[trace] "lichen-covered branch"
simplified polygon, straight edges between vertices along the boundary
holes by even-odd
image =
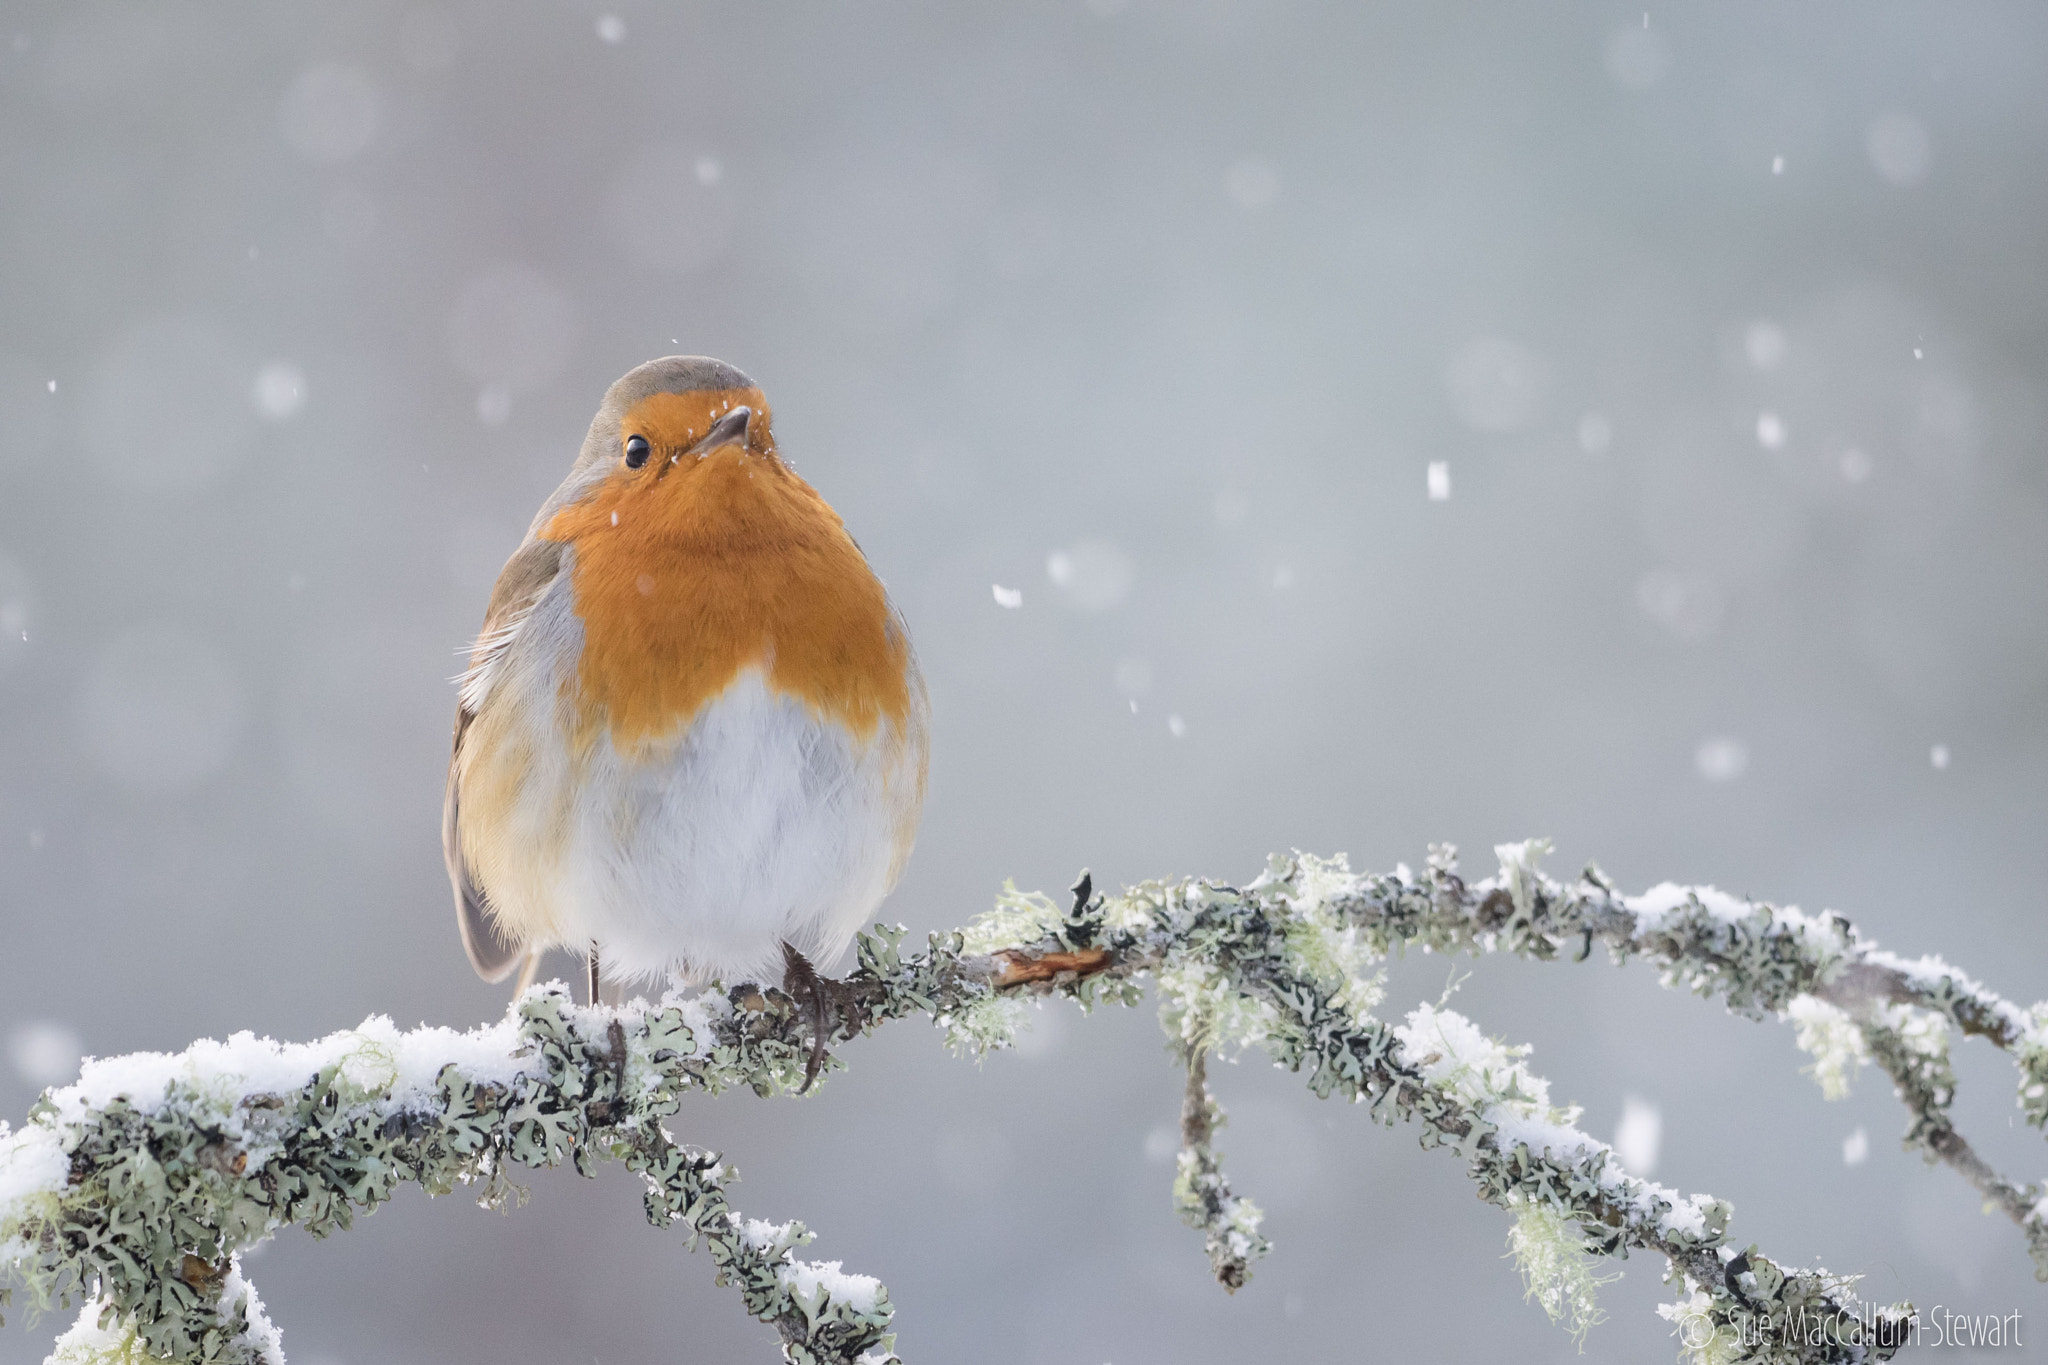
[[[798,1224],[741,1219],[723,1192],[733,1173],[714,1156],[674,1143],[660,1126],[686,1089],[746,1084],[768,1092],[802,1079],[801,1055],[789,1041],[791,1002],[757,992],[594,1010],[573,1006],[558,985],[529,990],[502,1024],[464,1034],[427,1028],[401,1033],[382,1018],[310,1045],[282,1046],[244,1034],[173,1056],[144,1054],[88,1064],[80,1083],[45,1096],[22,1129],[0,1140],[0,1253],[38,1307],[83,1299],[81,1318],[52,1355],[54,1365],[153,1358],[218,1365],[282,1365],[280,1341],[239,1270],[237,1255],[290,1223],[327,1236],[413,1182],[435,1195],[468,1186],[486,1206],[503,1208],[524,1198],[513,1172],[570,1162],[586,1175],[601,1161],[618,1160],[645,1180],[647,1215],[657,1227],[679,1226],[708,1250],[719,1282],[737,1287],[748,1312],[779,1330],[786,1360],[802,1365],[888,1365],[892,1308],[878,1282],[793,1256],[810,1235]]]
[[[1468,885],[1441,849],[1422,875],[1353,876],[1340,861],[1282,857],[1243,889],[1200,881],[1149,883],[1103,898],[1084,877],[1068,907],[1011,891],[974,924],[905,954],[900,928],[861,937],[856,968],[829,1004],[831,1043],[913,1014],[932,1017],[964,1052],[1005,1045],[1030,994],[1135,1004],[1149,979],[1188,1079],[1176,1203],[1204,1233],[1216,1278],[1234,1289],[1266,1248],[1253,1205],[1233,1194],[1209,1145],[1222,1116],[1205,1081],[1209,1055],[1255,1045],[1305,1077],[1314,1094],[1353,1101],[1463,1159],[1483,1198],[1508,1210],[1533,1296],[1576,1329],[1596,1320],[1588,1258],[1655,1250],[1681,1286],[1682,1343],[1705,1359],[1805,1362],[1883,1360],[1902,1342],[1912,1309],[1859,1306],[1847,1278],[1787,1268],[1727,1242],[1728,1204],[1629,1177],[1509,1048],[1447,1008],[1421,1006],[1396,1025],[1378,1019],[1381,960],[1404,947],[1549,956],[1599,941],[1753,1017],[1785,1012],[1813,1039],[1824,1085],[1858,1048],[1887,1067],[1916,1117],[1915,1144],[1980,1181],[1997,1181],[1945,1122],[1954,1080],[1926,1045],[1928,1019],[1984,1035],[2020,1059],[2029,1121],[2042,1122],[2046,1010],[2019,1011],[1942,965],[1899,963],[1859,943],[1847,924],[1674,886],[1623,898],[1592,868],[1570,888],[1541,875],[1534,844],[1504,846],[1499,876]],[[52,1360],[101,1361],[133,1355],[235,1365],[282,1360],[277,1334],[239,1270],[236,1255],[291,1222],[324,1236],[413,1181],[435,1194],[465,1187],[492,1207],[518,1200],[517,1169],[619,1160],[644,1178],[651,1221],[683,1227],[798,1365],[885,1365],[893,1360],[892,1306],[876,1281],[795,1257],[804,1229],[741,1219],[726,1203],[727,1165],[676,1142],[662,1127],[688,1089],[790,1093],[802,1079],[809,1017],[778,991],[746,985],[611,1009],[574,1007],[557,987],[528,992],[503,1023],[471,1032],[399,1031],[381,1018],[314,1044],[285,1046],[249,1037],[88,1064],[78,1083],[45,1096],[19,1131],[0,1134],[0,1256],[35,1304],[82,1298],[85,1309]],[[2001,1182],[2038,1254],[2048,1205],[2035,1189]],[[1794,1332],[1809,1320],[1854,1325],[1857,1331]]]
[[[1714,888],[1662,884],[1639,896],[1624,896],[1590,863],[1574,884],[1545,876],[1535,864],[1549,844],[1529,841],[1497,847],[1500,873],[1475,885],[1458,877],[1454,849],[1434,848],[1425,875],[1352,876],[1342,866],[1309,859],[1337,913],[1369,937],[1375,950],[1504,951],[1545,961],[1569,953],[1583,959],[1599,941],[1618,963],[1638,955],[1662,967],[1664,983],[1722,999],[1733,1013],[1754,1019],[1778,1016],[1799,1023],[1802,1046],[1816,1054],[1816,1073],[1831,1096],[1845,1093],[1850,1070],[1863,1060],[1875,1060],[1886,1070],[1910,1113],[1906,1146],[1953,1167],[2020,1228],[2039,1277],[2048,1281],[2048,1190],[2008,1180],[1987,1166],[1949,1120],[1956,1084],[1947,1062],[1947,1028],[1985,1039],[2011,1054],[2020,1073],[2018,1104],[2031,1127],[2048,1127],[2048,1002],[2025,1009],[2000,997],[1936,956],[1906,961],[1861,937],[1846,917],[1833,911],[1815,915],[1729,895]]]
[[[1234,1194],[1211,1143],[1215,1129],[1226,1121],[1206,1084],[1207,1049],[1189,1049],[1186,1058],[1187,1082],[1181,1115],[1181,1147],[1177,1157],[1174,1199],[1184,1223],[1203,1232],[1213,1275],[1226,1290],[1233,1293],[1249,1280],[1251,1262],[1265,1255],[1271,1248],[1258,1229],[1263,1216],[1255,1204]]]

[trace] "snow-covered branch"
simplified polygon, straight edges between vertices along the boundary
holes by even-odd
[[[1791,1018],[1825,1086],[1839,1089],[1863,1059],[1885,1066],[1912,1114],[1907,1144],[1954,1166],[2015,1219],[2048,1277],[2048,1197],[1991,1172],[1949,1123],[1948,1027],[1985,1037],[2015,1056],[2028,1122],[2048,1123],[2048,1008],[2018,1009],[1937,960],[1902,962],[1859,940],[1847,922],[1670,885],[1623,897],[1592,867],[1569,886],[1542,875],[1534,842],[1502,846],[1497,876],[1466,884],[1449,849],[1434,850],[1423,874],[1352,875],[1341,859],[1278,858],[1249,886],[1157,881],[1098,897],[1084,876],[1068,906],[1006,890],[995,911],[906,955],[901,928],[862,936],[855,970],[829,1003],[832,1043],[913,1014],[935,1019],[957,1049],[977,1053],[1009,1042],[1030,994],[1134,1005],[1151,982],[1175,1053],[1189,1071],[1174,1202],[1204,1237],[1216,1278],[1235,1289],[1266,1250],[1255,1205],[1233,1193],[1210,1142],[1223,1117],[1205,1082],[1208,1055],[1258,1045],[1323,1097],[1342,1096],[1460,1156],[1484,1198],[1514,1215],[1511,1242],[1540,1304],[1579,1330],[1597,1320],[1591,1258],[1648,1249],[1666,1257],[1683,1299],[1666,1310],[1700,1359],[1809,1362],[1887,1359],[1904,1339],[1912,1309],[1858,1305],[1847,1277],[1789,1269],[1728,1242],[1729,1204],[1635,1179],[1549,1095],[1524,1058],[1440,1004],[1382,1022],[1377,964],[1402,949],[1586,956],[1596,940],[1747,1016]],[[35,1305],[84,1300],[78,1324],[57,1343],[55,1363],[154,1357],[232,1365],[280,1362],[279,1338],[240,1271],[237,1254],[294,1222],[324,1236],[414,1181],[434,1195],[465,1186],[491,1207],[517,1202],[516,1169],[618,1160],[644,1178],[651,1221],[684,1228],[798,1365],[888,1365],[893,1308],[878,1282],[795,1257],[806,1230],[741,1218],[725,1199],[732,1169],[664,1131],[686,1090],[792,1093],[803,1078],[809,1016],[778,990],[747,985],[610,1008],[576,1007],[557,986],[529,990],[499,1024],[471,1031],[398,1030],[382,1018],[309,1045],[250,1038],[89,1062],[77,1083],[44,1096],[20,1131],[0,1131],[0,1257]]]

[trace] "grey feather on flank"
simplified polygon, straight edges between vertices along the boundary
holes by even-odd
[[[515,638],[527,612],[561,570],[564,546],[550,541],[531,541],[511,556],[494,587],[483,628],[462,681],[444,799],[443,836],[444,856],[458,912],[458,922],[465,951],[479,976],[494,984],[508,976],[525,955],[524,946],[508,942],[496,929],[487,896],[471,875],[462,852],[459,788],[463,740],[473,717],[488,700],[495,667]]]

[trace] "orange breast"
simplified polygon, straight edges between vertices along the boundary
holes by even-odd
[[[703,707],[748,667],[761,668],[772,690],[797,698],[866,742],[886,719],[900,728],[910,710],[909,649],[880,585],[834,511],[811,487],[776,459],[759,391],[654,395],[629,413],[620,435],[645,434],[655,449],[644,470],[618,469],[588,497],[552,516],[541,535],[572,543],[575,604],[584,626],[584,646],[575,682],[585,745],[607,729],[620,753],[644,756],[680,736]],[[755,432],[747,447],[727,446],[700,459],[683,452],[718,416],[739,401],[756,407]]]

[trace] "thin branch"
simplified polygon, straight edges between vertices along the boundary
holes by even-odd
[[[1227,1120],[1206,1086],[1206,1047],[1185,1048],[1187,1081],[1181,1114],[1181,1147],[1177,1159],[1174,1200],[1183,1222],[1203,1232],[1213,1275],[1232,1294],[1249,1280],[1251,1262],[1267,1254],[1271,1246],[1258,1230],[1263,1216],[1255,1204],[1235,1194],[1211,1144],[1214,1131]]]
[[[1425,879],[1402,875],[1357,877],[1309,859],[1333,883],[1327,892],[1346,919],[1368,934],[1382,953],[1411,944],[1442,951],[1503,952],[1549,961],[1574,946],[1582,959],[1599,940],[1618,963],[1639,955],[1662,967],[1664,983],[1723,998],[1731,1012],[1750,1018],[1782,1017],[1804,995],[1842,1010],[1864,1035],[1862,1048],[1886,1069],[1911,1115],[1905,1145],[1954,1168],[2021,1229],[2038,1277],[2048,1281],[2048,1191],[2001,1177],[1981,1159],[1948,1119],[1956,1090],[1938,1020],[2010,1052],[2020,1072],[2018,1103],[2031,1127],[2048,1127],[2048,1003],[2026,1009],[2007,1001],[1935,956],[1906,961],[1860,936],[1846,917],[1831,911],[1815,916],[1707,888],[1662,884],[1639,896],[1622,896],[1591,863],[1574,885],[1552,880],[1535,866],[1547,842],[1499,845],[1500,874],[1473,886],[1457,876],[1454,848],[1434,848]],[[1917,1038],[1912,1046],[1887,1042],[1903,1025]]]
[[[963,1051],[1005,1045],[1028,994],[1135,1004],[1149,978],[1189,1075],[1181,1167],[1180,1205],[1203,1230],[1219,1280],[1239,1283],[1260,1250],[1255,1208],[1230,1193],[1208,1145],[1222,1117],[1206,1087],[1207,1052],[1258,1044],[1322,1096],[1342,1096],[1464,1159],[1482,1197],[1515,1213],[1519,1238],[1549,1237],[1548,1257],[1654,1250],[1668,1259],[1687,1297],[1675,1308],[1690,1348],[1725,1331],[1756,1359],[1784,1364],[1888,1358],[1912,1324],[1911,1308],[1857,1305],[1846,1278],[1789,1269],[1727,1243],[1728,1204],[1629,1177],[1510,1049],[1451,1011],[1423,1006],[1397,1025],[1378,1020],[1375,963],[1405,946],[1551,957],[1597,938],[1751,1017],[1786,1011],[1800,996],[1839,990],[1848,966],[1871,968],[1883,999],[1845,1030],[1884,1061],[1896,1011],[1914,1011],[1898,1046],[1924,1058],[1924,1020],[1968,1021],[2035,1073],[2048,1011],[2020,1012],[1948,969],[1890,961],[1857,941],[1845,921],[1735,901],[1703,887],[1619,897],[1594,868],[1568,889],[1537,872],[1535,844],[1504,846],[1500,876],[1468,886],[1447,850],[1434,852],[1426,875],[1354,876],[1338,861],[1285,857],[1244,889],[1197,881],[1147,884],[1097,898],[1084,878],[1070,909],[1008,891],[993,913],[906,956],[901,928],[861,936],[857,967],[831,1004],[831,1042],[916,1013],[935,1019]],[[794,1258],[804,1229],[742,1220],[725,1201],[728,1166],[674,1141],[661,1126],[688,1090],[789,1093],[802,1080],[808,1016],[778,990],[747,986],[614,1009],[573,1007],[557,987],[529,991],[503,1023],[468,1033],[397,1030],[381,1019],[314,1044],[285,1046],[248,1038],[90,1064],[78,1084],[45,1096],[21,1131],[0,1136],[0,1255],[38,1303],[81,1296],[86,1308],[58,1352],[64,1360],[106,1359],[126,1342],[163,1357],[230,1365],[281,1360],[277,1339],[234,1257],[291,1222],[324,1236],[413,1181],[438,1194],[464,1185],[493,1208],[518,1202],[515,1169],[619,1160],[645,1179],[652,1222],[686,1227],[753,1315],[778,1328],[785,1359],[803,1365],[888,1365],[893,1309],[876,1281]],[[1944,1121],[1954,1081],[1908,1056],[1893,1073],[1910,1108]],[[1968,1144],[1935,1122],[1923,1146],[1970,1174]],[[1811,1318],[1858,1330],[1795,1334]],[[2037,1243],[2043,1203],[2018,1219]]]

